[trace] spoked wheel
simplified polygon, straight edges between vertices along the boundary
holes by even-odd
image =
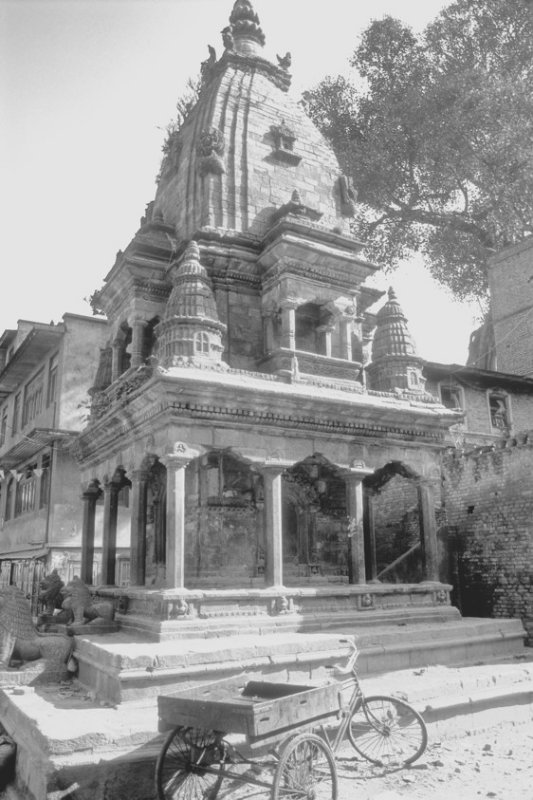
[[[282,749],[278,766],[275,773],[271,796],[271,800],[337,800],[338,782],[335,761],[330,748],[324,740],[313,734],[301,733],[289,741]]]
[[[409,765],[421,756],[427,745],[427,730],[423,718],[408,703],[390,696],[372,696],[364,699],[358,710],[353,714],[348,730],[348,734],[352,745],[358,753],[373,764],[390,767],[399,767]]]
[[[156,786],[159,800],[214,800],[220,787],[223,777],[222,767],[225,759],[225,749],[220,733],[198,729],[179,727],[170,732],[157,759],[156,768]]]

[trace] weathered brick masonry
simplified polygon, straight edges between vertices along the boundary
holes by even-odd
[[[444,520],[449,539],[450,548],[456,552],[456,589],[458,602],[465,616],[521,617],[528,632],[529,643],[533,642],[533,441],[532,435],[510,440],[504,445],[495,449],[480,448],[468,454],[451,454],[444,458],[443,475]]]

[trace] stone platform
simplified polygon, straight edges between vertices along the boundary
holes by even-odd
[[[362,585],[316,582],[310,579],[307,584],[291,587],[195,590],[152,590],[132,587],[127,589],[98,587],[92,591],[96,599],[112,600],[117,608],[117,619],[122,630],[152,641],[236,635],[329,630],[333,627],[379,625],[394,622],[427,622],[460,617],[459,611],[450,605],[450,585],[437,582],[402,584],[371,583]]]

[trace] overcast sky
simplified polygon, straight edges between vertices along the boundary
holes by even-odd
[[[15,326],[18,318],[57,322],[65,311],[90,315],[91,311],[84,299],[100,286],[119,249],[124,249],[136,231],[146,204],[153,198],[165,126],[175,115],[175,104],[189,76],[196,75],[210,43],[222,54],[220,31],[226,24],[234,0],[0,0],[0,203],[2,270],[0,297],[0,331]],[[267,39],[265,55],[275,61],[275,53],[292,52],[293,91],[298,94],[328,74],[345,73],[359,34],[371,20],[389,13],[420,29],[447,3],[443,0],[372,0],[371,4],[350,0],[254,0]],[[453,303],[444,291],[436,288],[419,263],[383,278],[383,289],[392,282],[407,315],[421,355],[435,361],[464,363],[475,309]]]

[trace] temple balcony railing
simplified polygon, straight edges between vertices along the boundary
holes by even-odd
[[[266,372],[281,374],[294,374],[295,371],[316,377],[330,379],[345,380],[357,382],[361,372],[362,366],[361,362],[328,356],[322,354],[285,348],[278,348],[267,355],[261,362],[261,369]]]
[[[106,389],[101,391],[91,393],[92,398],[91,405],[91,418],[97,419],[103,416],[110,409],[125,400],[151,377],[153,372],[153,367],[147,364],[136,368],[131,368],[126,371]]]

